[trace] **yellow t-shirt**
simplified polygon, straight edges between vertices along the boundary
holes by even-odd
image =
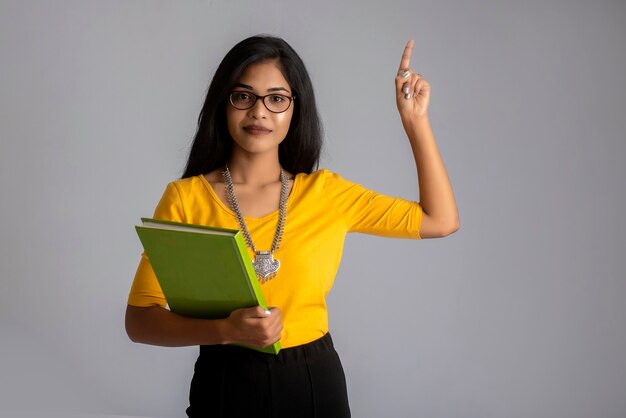
[[[330,171],[323,169],[310,174],[302,173],[297,174],[287,202],[287,217],[281,245],[273,256],[281,262],[278,276],[260,286],[269,306],[280,307],[283,317],[283,330],[281,336],[281,347],[286,348],[310,342],[321,337],[329,331],[325,297],[331,288],[340,263],[345,236],[349,232],[359,232],[389,237],[420,239],[419,232],[422,210],[418,202],[381,195],[349,181]],[[154,218],[189,223],[239,229],[234,214],[226,204],[220,200],[204,176],[200,175],[169,183],[154,213]],[[145,252],[141,258],[128,299],[128,304],[143,307],[155,305],[166,307],[166,301]],[[244,218],[257,249],[262,250],[271,248],[278,217],[278,210],[261,218]]]

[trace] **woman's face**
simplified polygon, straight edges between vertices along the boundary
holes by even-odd
[[[248,153],[277,152],[278,146],[285,138],[289,129],[294,107],[293,101],[288,109],[281,113],[273,113],[264,105],[263,100],[259,98],[251,108],[244,110],[237,109],[228,101],[226,112],[228,130],[234,141],[233,145]],[[242,92],[244,98],[246,93],[252,93],[258,96],[263,96],[271,94],[279,94],[284,96],[293,97],[291,88],[274,61],[253,64],[246,68],[232,91]]]

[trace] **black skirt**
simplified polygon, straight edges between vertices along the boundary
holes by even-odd
[[[261,353],[250,349],[227,345],[200,346],[200,355],[196,363],[190,391],[190,406],[186,409],[189,418],[229,417],[290,418],[299,417],[342,418],[350,416],[344,371],[329,334],[310,343],[281,350],[278,355]]]

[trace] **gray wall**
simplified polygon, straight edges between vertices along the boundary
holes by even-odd
[[[24,414],[88,416],[116,415],[183,417],[196,348],[169,349],[130,343],[122,327],[126,298],[142,250],[133,228],[141,216],[150,216],[167,182],[180,176],[209,79],[226,50],[248,35],[265,32],[284,36],[302,56],[312,75],[326,131],[327,145],[322,165],[375,190],[417,200],[414,163],[394,105],[393,80],[406,39],[417,39],[412,64],[433,86],[430,115],[440,149],[454,185],[463,228],[450,238],[417,242],[350,234],[334,290],[329,297],[331,329],[346,372],[354,417],[430,417],[455,418],[514,417],[623,418],[626,414],[626,305],[625,208],[626,105],[626,5],[620,1],[405,1],[372,3],[354,0],[335,5],[327,1],[13,1],[0,1],[0,315],[0,417]]]

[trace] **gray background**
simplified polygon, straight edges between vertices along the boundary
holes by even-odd
[[[447,239],[420,241],[394,240],[355,234],[348,237],[343,261],[329,303],[331,330],[346,371],[354,417],[515,417],[622,418],[626,416],[626,286],[624,169],[626,118],[626,4],[621,1],[403,1],[370,3],[356,0],[336,4],[326,1],[4,1],[0,2],[0,331],[0,416],[31,414],[68,416],[125,415],[163,417],[183,417],[197,348],[162,348],[130,343],[125,334],[122,315],[141,249],[133,228],[141,216],[150,216],[167,182],[180,176],[208,83],[222,56],[240,39],[260,32],[284,36],[304,58],[314,82],[327,139],[322,165],[382,193],[417,199],[416,176],[410,148],[395,110],[393,81],[406,39],[417,40],[411,65],[431,82],[433,90],[429,117],[453,184],[461,216],[461,230]]]

